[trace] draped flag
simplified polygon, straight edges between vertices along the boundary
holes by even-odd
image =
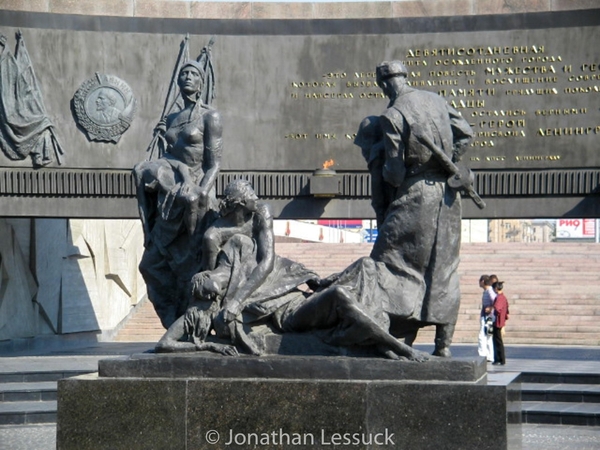
[[[6,156],[13,160],[22,160],[30,156],[34,167],[42,167],[54,162],[54,156],[61,165],[63,152],[55,133],[53,125],[48,117],[44,106],[42,94],[28,53],[20,30],[15,37],[18,39],[14,56],[6,46],[6,40],[5,36],[0,36],[0,147]]]

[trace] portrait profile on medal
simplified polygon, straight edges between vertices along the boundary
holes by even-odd
[[[76,120],[79,126],[85,130],[90,140],[113,142],[117,143],[121,136],[129,127],[135,113],[136,103],[132,90],[124,81],[115,76],[96,73],[95,77],[85,81],[76,92],[73,101],[73,106]]]
[[[101,125],[112,125],[118,123],[120,114],[124,108],[122,104],[123,100],[118,93],[118,92],[110,88],[101,87],[94,92],[94,95],[89,95],[88,100],[90,104],[86,108],[91,119]]]

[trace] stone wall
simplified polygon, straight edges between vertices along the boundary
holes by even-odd
[[[58,219],[0,219],[0,340],[46,335],[109,331],[115,329],[132,308],[145,294],[145,287],[137,269],[142,249],[141,229],[137,220],[125,221]],[[126,17],[212,19],[336,19],[446,16],[504,14],[584,9],[598,7],[596,0],[443,0],[310,3],[266,2],[213,2],[162,0],[0,0],[0,9],[24,12]]]
[[[42,332],[48,333],[50,331],[43,321],[40,321],[39,306],[34,300],[39,288],[31,269],[29,262],[31,244],[30,240],[32,221],[28,219],[0,219],[0,340],[16,337],[32,336]]]
[[[10,339],[49,335],[94,332],[102,339],[102,332],[110,334],[131,310],[145,295],[145,286],[137,268],[142,251],[143,237],[139,221],[133,220],[0,219],[0,341]]]

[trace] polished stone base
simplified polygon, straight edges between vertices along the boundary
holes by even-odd
[[[195,355],[197,359],[227,368],[232,376],[207,377],[189,372],[193,355],[146,355],[100,364],[103,374],[113,373],[118,376],[87,375],[59,381],[57,443],[59,449],[116,449],[147,448],[157,449],[278,448],[321,448],[492,449],[520,448],[520,387],[515,374],[491,385],[481,378],[469,381],[416,380],[413,371],[402,366],[419,366],[425,373],[430,363],[393,362],[401,376],[380,379],[376,369],[371,378],[351,379],[350,375],[333,378],[330,371],[319,371],[323,364],[321,359],[287,357],[267,358],[217,358]],[[370,371],[369,366],[386,360],[350,358],[330,358],[360,377]],[[247,372],[236,378],[231,368],[248,366],[247,360],[272,360],[253,365],[254,376]],[[447,372],[452,372],[453,361],[443,361]],[[173,370],[171,374],[166,373],[163,365],[170,361]],[[184,376],[177,372],[177,366],[187,365]],[[480,362],[478,357],[470,366],[478,369]],[[288,376],[295,364],[297,377]],[[465,366],[466,361],[457,361],[457,367]],[[316,368],[310,373],[305,369],[311,365]],[[284,362],[280,368],[273,360]]]
[[[135,354],[123,359],[108,359],[99,361],[99,373],[100,377],[179,378],[262,378],[328,380],[393,380],[397,381],[404,380],[485,383],[487,375],[486,362],[484,358],[435,358],[425,363],[406,361],[397,361],[381,358],[372,358],[313,356],[293,356],[271,355],[259,357],[248,356],[226,357],[210,353],[205,354],[191,353]]]

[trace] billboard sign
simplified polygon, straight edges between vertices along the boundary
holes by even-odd
[[[558,219],[556,233],[558,239],[594,239],[596,236],[596,219]]]

